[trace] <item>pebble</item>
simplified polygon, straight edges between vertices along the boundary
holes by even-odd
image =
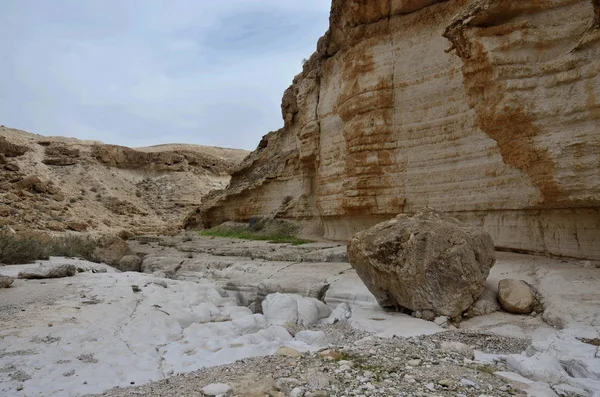
[[[201,389],[203,390],[202,391],[205,395],[210,396],[216,396],[226,394],[230,392],[231,390],[231,386],[221,383],[213,383],[215,384],[210,384]]]
[[[297,350],[293,348],[284,346],[277,349],[276,354],[276,355],[280,356],[295,357],[300,357],[301,353]]]
[[[470,380],[466,379],[461,379],[460,383],[464,386],[467,387],[476,388],[474,389],[479,389],[479,385],[476,383]]]

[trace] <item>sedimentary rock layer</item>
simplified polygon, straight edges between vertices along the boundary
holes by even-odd
[[[600,87],[600,2],[585,0],[503,1],[481,0],[333,1],[328,32],[320,39],[316,50],[282,98],[283,128],[267,135],[234,175],[229,188],[208,197],[189,223],[210,226],[226,220],[244,221],[254,216],[280,217],[301,220],[312,227],[311,232],[342,241],[379,221],[426,206],[448,212],[461,220],[484,226],[500,248],[600,259]]]

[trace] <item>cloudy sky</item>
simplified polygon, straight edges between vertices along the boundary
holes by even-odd
[[[330,0],[0,0],[0,124],[45,135],[73,136],[135,147],[173,142],[180,142],[254,149],[263,134],[281,127],[280,101],[283,92],[300,71],[303,58],[308,58],[315,49],[317,40],[327,29]]]

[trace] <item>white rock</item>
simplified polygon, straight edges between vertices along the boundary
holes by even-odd
[[[298,316],[297,323],[300,325],[307,326],[318,323],[320,319],[327,318],[331,313],[331,309],[322,302],[317,299],[298,296],[294,296],[297,302],[298,312]]]
[[[327,324],[334,324],[334,323],[346,321],[351,318],[352,314],[351,308],[349,304],[344,302],[338,305],[333,311],[328,318],[327,318],[322,321]]]
[[[273,324],[282,325],[288,322],[294,323],[298,323],[298,303],[296,298],[290,294],[284,294],[276,293],[268,295],[262,303],[263,313],[268,323]]]
[[[522,385],[527,385],[535,383],[535,382],[530,379],[526,378],[519,374],[514,372],[506,371],[499,371],[494,373],[495,375],[509,380],[514,382],[524,384]]]
[[[509,355],[506,361],[508,368],[519,373],[524,377],[539,381],[548,382],[553,384],[560,383],[569,378],[569,376],[562,367],[556,358],[546,353],[539,353],[531,357],[529,357],[522,355]]]
[[[248,314],[250,315],[246,315],[236,318],[232,323],[234,328],[242,335],[247,333],[256,332],[262,328],[256,318],[253,314]]]
[[[464,386],[467,387],[476,388],[474,389],[479,389],[479,385],[476,383],[470,380],[466,379],[461,379],[460,383]]]
[[[434,323],[437,325],[442,327],[448,324],[448,322],[449,318],[446,316],[439,316],[434,319]]]
[[[226,384],[218,383],[214,383],[216,384],[210,384],[202,388],[202,392],[206,395],[210,396],[214,396],[226,394],[230,392],[232,387]]]
[[[451,341],[442,341],[441,346],[442,350],[450,351],[458,353],[470,359],[474,359],[474,349],[464,343]]]
[[[301,397],[303,394],[303,389],[299,387],[295,387],[295,388],[291,390],[290,395],[290,397]]]
[[[325,346],[328,344],[327,337],[323,331],[318,331],[304,330],[296,333],[295,338],[297,341],[300,341],[314,347]]]
[[[589,393],[583,389],[566,384],[559,384],[554,386],[553,387],[554,391],[559,395],[564,396],[568,395],[571,396],[581,396],[585,397],[589,396]]]
[[[593,379],[600,380],[600,359],[594,358],[595,359],[580,360],[582,359],[574,360],[561,360],[561,363],[565,369],[572,377],[577,378],[589,378]]]
[[[534,382],[528,386],[525,390],[528,396],[533,397],[559,397],[550,386],[550,385],[544,382]]]

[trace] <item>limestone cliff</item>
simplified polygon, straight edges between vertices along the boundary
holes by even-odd
[[[329,30],[318,42],[317,49],[282,97],[283,128],[267,135],[234,175],[228,189],[207,196],[196,213],[188,217],[188,224],[214,225],[226,220],[244,221],[254,216],[279,217],[300,220],[325,237],[342,240],[382,220],[426,206],[443,210],[464,221],[482,226],[492,235],[498,247],[576,257],[600,259],[600,23],[600,0],[448,0],[333,0]]]

